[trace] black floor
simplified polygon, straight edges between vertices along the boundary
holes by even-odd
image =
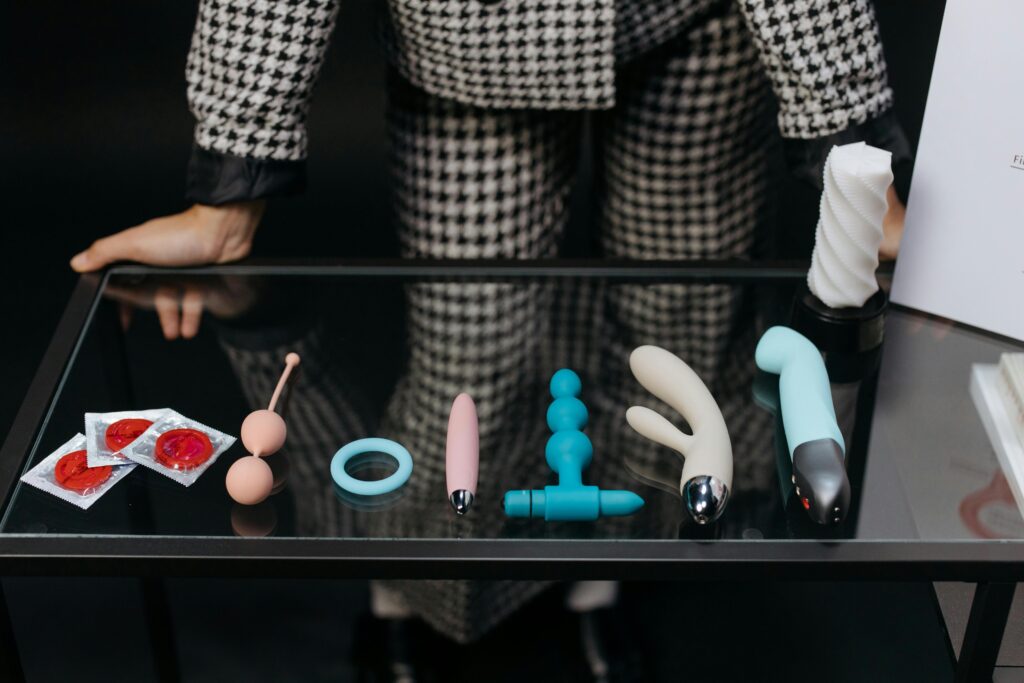
[[[389,630],[368,618],[368,594],[364,582],[177,580],[165,582],[171,622],[152,636],[147,627],[144,592],[138,581],[25,579],[4,581],[27,681],[42,683],[70,681],[155,680],[177,666],[182,681],[381,681]],[[948,643],[929,584],[694,584],[680,583],[626,584],[619,608],[598,620],[619,681],[948,681],[953,677]],[[474,645],[460,647],[423,626],[409,630],[408,646],[420,680],[477,683],[484,681],[592,681],[581,642],[579,618],[563,609],[562,591],[556,586]]]

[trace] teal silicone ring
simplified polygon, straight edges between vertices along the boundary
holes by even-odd
[[[393,492],[405,484],[411,475],[413,468],[413,460],[408,450],[396,442],[388,439],[378,438],[364,438],[347,444],[337,451],[331,462],[331,474],[334,481],[341,488],[351,493],[366,496],[374,496]],[[372,452],[380,452],[394,457],[398,464],[397,470],[387,478],[375,481],[367,481],[354,478],[344,469],[347,463],[353,456]]]

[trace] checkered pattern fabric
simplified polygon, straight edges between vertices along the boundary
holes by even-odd
[[[624,258],[735,258],[753,255],[757,225],[770,210],[769,156],[775,151],[768,85],[739,14],[734,12],[712,19],[684,35],[673,53],[653,55],[622,73],[619,105],[601,116],[598,155],[602,172],[601,242],[606,254]],[[438,98],[398,83],[392,94],[389,117],[396,207],[405,256],[443,258],[540,257],[554,254],[566,220],[582,122],[578,113],[485,109]]]
[[[601,108],[611,106],[614,99],[614,51],[615,9],[613,0],[502,0],[498,2],[437,2],[433,0],[393,0],[389,3],[394,49],[390,51],[394,63],[409,80],[434,94],[472,105],[500,108]]]
[[[832,134],[875,117],[892,107],[893,95],[887,84],[885,60],[871,0],[737,0],[747,21],[779,103],[779,127],[783,136],[791,138],[814,138]]]
[[[742,501],[769,499],[774,486],[773,417],[752,405],[753,350],[758,330],[750,291],[734,285],[680,282],[652,285],[557,280],[548,282],[422,282],[405,288],[409,361],[380,418],[369,419],[362,400],[316,329],[302,343],[304,379],[290,406],[292,493],[299,500],[296,532],[306,535],[494,538],[537,534],[530,524],[507,520],[497,506],[505,489],[542,486],[549,474],[542,455],[546,438],[547,378],[560,366],[579,371],[591,417],[588,431],[598,453],[587,476],[603,486],[645,491],[651,509],[644,527],[632,519],[610,519],[587,529],[596,537],[675,537],[680,514],[678,499],[648,493],[636,480],[656,480],[658,471],[678,472],[678,456],[636,435],[621,418],[625,405],[648,405],[682,426],[682,420],[648,396],[627,370],[628,353],[639,344],[652,343],[670,349],[691,363],[719,401],[732,436],[735,456],[734,502],[722,524],[745,528]],[[751,2],[702,15],[701,20],[672,22],[697,4],[619,0],[613,48],[620,62],[614,106],[597,120],[601,248],[609,255],[640,259],[748,257],[757,250],[758,226],[771,209],[767,165],[771,151],[770,86],[784,90],[803,66],[768,62],[769,43],[749,35],[747,23],[764,22]],[[427,60],[433,69],[403,70],[420,88],[395,80],[388,111],[397,217],[405,256],[445,258],[539,258],[557,254],[567,220],[583,115],[571,111],[496,109],[466,89],[471,82]],[[440,631],[461,642],[477,638],[546,586],[535,581],[386,582],[382,588]],[[415,454],[416,472],[394,507],[361,514],[338,501],[323,471],[338,444],[373,432],[399,440]],[[443,515],[445,429],[452,398],[462,390],[475,396],[481,423],[481,473],[477,507],[465,520]],[[528,4],[422,3],[394,0],[391,14],[430,12],[432,33],[418,49],[441,49],[452,18],[488,10],[517,26],[513,10],[525,12]],[[228,350],[254,407],[262,404],[278,375],[284,348],[271,351]],[[841,86],[780,99],[783,118],[803,106],[809,117],[800,124],[804,133],[827,129],[839,119],[818,120],[808,99],[841,90]],[[646,47],[663,39],[673,41],[653,54]],[[494,57],[492,44],[473,46]],[[851,15],[837,8],[840,24]],[[533,28],[543,12],[526,23]],[[294,145],[285,154],[302,154]]]
[[[282,160],[305,158],[307,145],[305,122],[312,90],[325,54],[337,12],[337,0],[202,0],[186,66],[189,104],[197,122],[194,141],[201,149],[248,158]]]
[[[649,502],[643,525],[633,518],[607,519],[585,531],[599,538],[674,538],[681,516],[678,497],[653,495],[636,480],[652,478],[651,472],[669,472],[668,490],[678,489],[679,456],[636,435],[622,419],[626,405],[648,405],[685,428],[685,422],[652,399],[633,378],[626,365],[630,350],[643,343],[659,344],[685,358],[708,384],[729,423],[736,454],[734,504],[722,525],[743,525],[744,499],[768,497],[774,486],[773,417],[752,403],[753,346],[758,332],[750,291],[734,285],[683,282],[649,285],[571,280],[531,282],[418,282],[405,287],[408,363],[378,422],[356,418],[365,411],[352,406],[358,394],[329,362],[309,360],[329,375],[295,393],[292,415],[305,415],[303,443],[289,446],[302,533],[423,538],[536,536],[531,523],[506,519],[498,506],[504,489],[542,486],[550,475],[542,456],[549,432],[542,417],[548,405],[547,380],[561,366],[579,371],[591,417],[587,430],[598,451],[587,477],[605,487],[642,491]],[[744,257],[751,254],[761,217],[769,210],[764,136],[771,130],[767,86],[738,12],[730,12],[689,31],[674,50],[623,74],[620,104],[599,122],[604,174],[601,243],[608,254],[638,258]],[[405,256],[444,258],[541,258],[557,253],[566,222],[582,113],[499,111],[439,99],[396,80],[389,111],[396,211]],[[477,638],[545,587],[544,583],[504,581],[388,581],[381,588],[440,631],[461,642]],[[417,467],[395,507],[359,514],[337,501],[323,477],[329,454],[343,441],[367,435],[370,428],[409,447]],[[482,458],[477,506],[467,518],[454,520],[444,511],[444,455],[447,418],[453,397],[463,390],[474,396],[480,417]],[[260,372],[250,358],[263,352],[231,352],[243,380],[266,375],[250,394],[259,406],[280,370],[281,348]],[[331,353],[331,348],[310,342],[307,353]],[[549,527],[543,533],[581,533]]]
[[[671,40],[688,27],[699,23],[712,12],[719,12],[727,5],[729,0],[615,0],[615,27],[614,50],[617,65],[621,66]]]
[[[548,433],[541,419],[549,400],[545,381],[556,368],[568,366],[580,371],[592,417],[588,431],[600,452],[587,476],[607,487],[636,489],[635,475],[678,466],[678,457],[633,433],[621,417],[625,405],[646,405],[666,413],[634,380],[625,361],[640,343],[656,343],[684,356],[710,385],[735,433],[737,497],[766,496],[773,480],[772,416],[754,409],[749,395],[756,333],[749,293],[735,286],[679,283],[651,286],[576,282],[529,286],[491,283],[421,284],[408,288],[411,364],[389,408],[387,426],[429,457],[407,496],[422,496],[422,514],[386,513],[374,517],[380,532],[443,537],[453,532],[447,521],[430,515],[443,488],[444,427],[452,396],[463,390],[479,398],[482,452],[500,455],[481,464],[480,509],[457,525],[459,535],[484,536],[535,533],[506,520],[489,501],[499,501],[504,489],[537,487],[549,477],[541,456]],[[622,74],[619,104],[601,120],[600,168],[604,169],[601,244],[610,255],[639,258],[749,257],[760,221],[769,210],[766,166],[772,132],[767,85],[739,13],[731,11],[689,31],[668,55],[658,54]],[[399,229],[405,256],[539,258],[556,252],[566,221],[581,119],[571,112],[496,111],[436,97],[398,83],[391,97],[390,130]],[[462,641],[474,639],[542,588],[537,582],[386,582],[387,591],[442,632]],[[590,531],[599,537],[675,536],[680,513],[678,500],[662,496],[648,500],[659,509],[646,517],[659,528],[640,528],[630,519],[607,519]],[[685,425],[680,415],[665,415]]]
[[[560,234],[568,216],[569,198],[578,148],[578,116],[572,113],[482,109],[428,95],[396,78],[391,83],[388,132],[393,166],[393,183],[398,224],[409,228],[400,231],[404,256],[442,258],[522,258],[555,256]]]
[[[502,0],[488,4],[477,1],[389,0],[387,43],[390,60],[408,80],[435,96],[478,107],[518,109],[599,109],[612,107],[616,101],[616,65],[620,66],[675,38],[688,27],[733,10],[725,0]],[[189,103],[197,119],[195,141],[200,149],[252,159],[299,160],[306,156],[305,121],[312,89],[327,47],[337,12],[337,0],[202,0],[187,66]],[[869,0],[737,0],[780,103],[780,127],[785,136],[808,138],[824,136],[883,112],[891,103],[877,27]]]
[[[659,53],[635,63],[622,74],[617,108],[603,117],[603,182],[602,241],[606,252],[619,258],[715,259],[751,256],[759,217],[767,212],[771,174],[768,170],[768,157],[778,150],[771,118],[769,86],[758,63],[758,55],[736,10],[689,29],[676,44],[680,46],[667,57]]]

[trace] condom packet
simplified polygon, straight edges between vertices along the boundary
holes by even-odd
[[[122,454],[128,459],[160,473],[186,486],[190,486],[235,442],[235,438],[182,415],[169,408],[166,413],[123,450]]]
[[[95,467],[105,465],[125,465],[131,462],[121,454],[121,451],[153,424],[167,413],[169,408],[85,414],[85,432],[88,467]]]
[[[21,477],[21,481],[38,489],[42,490],[83,509],[87,509],[118,482],[130,473],[137,465],[129,462],[116,466],[107,465],[98,467],[87,466],[86,441],[85,435],[79,433],[54,451]]]

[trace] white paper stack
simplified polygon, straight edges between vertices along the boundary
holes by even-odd
[[[975,364],[972,369],[970,392],[1021,513],[1024,515],[1024,404],[1022,386],[1019,382],[1024,368],[1024,354],[1004,354],[999,364]]]
[[[1006,353],[1001,356],[999,366],[1000,381],[999,386],[1007,410],[1020,444],[1024,448],[1024,353]]]

